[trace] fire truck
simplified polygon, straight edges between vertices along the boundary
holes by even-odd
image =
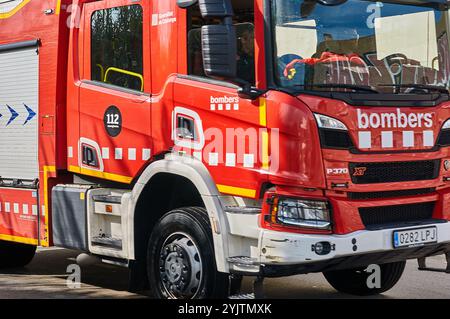
[[[262,279],[320,272],[337,291],[358,295],[380,294],[392,288],[401,278],[407,260],[418,259],[420,269],[427,270],[426,257],[440,255],[450,258],[450,17],[446,0],[11,0],[0,0],[0,268],[23,267],[31,261],[38,247],[55,246],[79,251],[104,262],[130,268],[130,291],[150,290],[156,298],[224,298],[238,294],[242,276],[254,276],[255,296],[262,296]],[[379,270],[378,285],[370,285],[371,269]]]

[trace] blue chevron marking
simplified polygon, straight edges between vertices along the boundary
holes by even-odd
[[[6,105],[8,108],[11,114],[11,117],[8,122],[6,126],[10,125],[19,115],[17,112],[8,105]]]
[[[24,124],[22,125],[25,125],[30,121],[36,116],[36,113],[29,107],[25,104],[24,105],[27,110],[29,114]]]

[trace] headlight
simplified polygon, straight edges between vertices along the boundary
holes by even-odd
[[[328,202],[320,201],[274,197],[272,205],[271,222],[291,226],[324,230],[331,230],[331,214]]]
[[[450,146],[450,119],[446,121],[442,127],[438,140],[438,144],[439,146],[446,147]]]
[[[338,120],[321,114],[314,114],[319,127],[319,128],[337,130],[348,131],[348,130],[345,124]]]
[[[327,149],[343,149],[348,150],[354,147],[354,145],[350,136],[347,128],[345,124],[338,120],[324,115],[318,114],[314,114],[319,128],[319,132],[321,144],[322,148]]]

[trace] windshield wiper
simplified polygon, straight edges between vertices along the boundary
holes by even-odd
[[[348,89],[358,91],[369,92],[378,94],[381,93],[374,88],[375,87],[368,86],[364,86],[349,84],[313,84],[309,85],[294,85],[296,86],[306,88],[311,88],[315,87],[322,88],[329,88]]]
[[[381,87],[391,87],[399,89],[403,88],[407,88],[423,90],[428,90],[429,94],[432,91],[437,91],[437,92],[449,94],[450,93],[448,88],[442,86],[423,84],[387,84],[385,85],[378,85]]]

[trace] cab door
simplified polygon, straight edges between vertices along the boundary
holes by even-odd
[[[79,106],[80,122],[78,148],[78,167],[70,167],[69,170],[96,177],[129,184],[150,158],[152,149],[150,109],[151,103],[150,93],[151,87],[149,72],[150,68],[149,1],[117,0],[107,0],[85,4],[83,18],[83,51],[81,75],[83,80],[80,89]]]

